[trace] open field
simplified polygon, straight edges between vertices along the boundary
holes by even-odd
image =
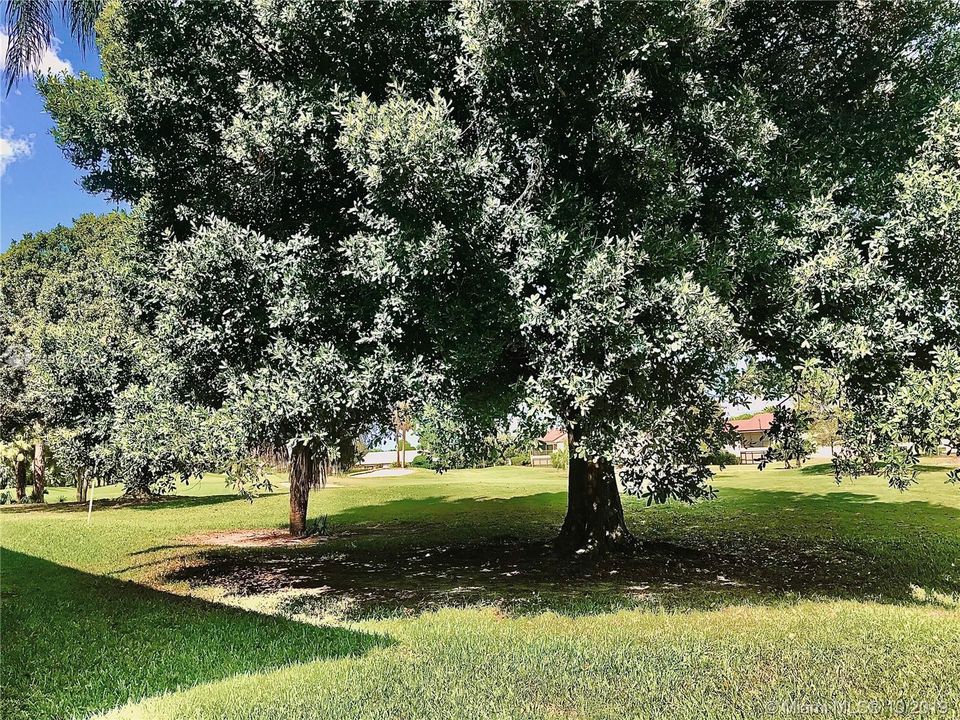
[[[254,545],[230,531],[283,528],[288,502],[282,492],[247,502],[230,494],[214,476],[150,505],[98,499],[89,525],[84,507],[69,502],[2,510],[3,696],[7,718],[85,717],[97,713],[123,718],[568,717],[705,717],[878,716],[960,717],[960,488],[944,484],[944,470],[928,466],[920,484],[906,494],[890,490],[876,477],[836,486],[826,465],[796,471],[734,467],[720,473],[718,501],[647,508],[631,498],[626,501],[627,520],[643,544],[638,556],[589,564],[559,560],[548,547],[565,511],[565,478],[552,469],[508,468],[346,479],[311,496],[311,518],[326,516],[326,534],[312,542]]]

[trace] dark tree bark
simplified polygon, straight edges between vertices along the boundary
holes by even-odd
[[[18,502],[22,502],[26,495],[27,469],[27,461],[25,459],[16,463],[16,496]]]
[[[138,501],[152,500],[160,495],[152,491],[147,481],[131,483],[125,485],[123,490],[122,497],[129,500]]]
[[[575,457],[579,438],[575,432],[568,432],[569,453],[568,486],[568,504],[566,516],[556,543],[561,552],[603,554],[628,550],[635,547],[636,541],[626,526],[618,485],[612,463],[603,458],[588,460]]]
[[[87,502],[89,486],[89,480],[84,468],[78,468],[76,476],[77,502]]]
[[[291,535],[300,536],[306,534],[306,526],[309,491],[309,484],[306,478],[296,468],[297,463],[294,451],[289,472],[289,482],[290,486],[289,495],[290,506],[289,523],[289,531]]]
[[[40,439],[35,442],[35,450],[33,466],[33,490],[31,498],[33,502],[44,503],[45,476],[44,440]]]
[[[326,480],[326,453],[314,443],[309,441],[298,441],[293,446],[290,453],[289,480],[290,486],[290,505],[289,530],[291,535],[302,536],[307,533],[307,516],[309,492],[312,487],[322,487]]]

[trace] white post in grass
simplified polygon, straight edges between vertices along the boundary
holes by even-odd
[[[88,512],[87,523],[89,524],[91,520],[93,499],[94,489],[94,485],[91,481],[89,488],[89,495]]]

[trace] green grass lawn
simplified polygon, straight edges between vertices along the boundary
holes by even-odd
[[[220,532],[283,528],[288,507],[282,491],[249,503],[234,496],[213,476],[149,505],[124,503],[110,487],[98,492],[89,524],[85,506],[59,501],[52,489],[46,507],[19,506],[0,510],[3,718],[72,718],[100,713],[117,718],[398,718],[851,717],[960,717],[960,488],[944,484],[944,470],[931,467],[909,493],[890,490],[876,477],[836,486],[826,465],[796,471],[734,467],[719,474],[717,501],[646,508],[633,498],[625,501],[628,522],[643,544],[637,556],[590,563],[561,560],[548,547],[565,511],[564,477],[552,469],[498,468],[377,478],[345,477],[311,496],[311,517],[326,516],[327,533],[312,542],[262,547],[210,544]]]

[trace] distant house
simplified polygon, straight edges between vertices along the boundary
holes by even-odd
[[[531,465],[536,466],[543,466],[551,464],[551,454],[559,450],[562,450],[568,447],[568,440],[566,432],[561,429],[554,428],[547,431],[547,433],[536,441],[536,446],[531,456]]]
[[[537,449],[544,453],[549,454],[567,447],[568,443],[567,435],[565,431],[561,429],[554,428],[549,430],[544,436],[538,439],[537,444]]]
[[[730,424],[737,433],[739,438],[738,444],[743,448],[769,447],[770,441],[768,434],[773,421],[773,413],[763,412],[748,418],[730,421]]]
[[[770,445],[769,431],[773,421],[773,413],[763,412],[748,418],[730,421],[730,424],[738,436],[737,444],[742,450],[740,451],[741,461],[750,462],[755,462],[760,459]]]

